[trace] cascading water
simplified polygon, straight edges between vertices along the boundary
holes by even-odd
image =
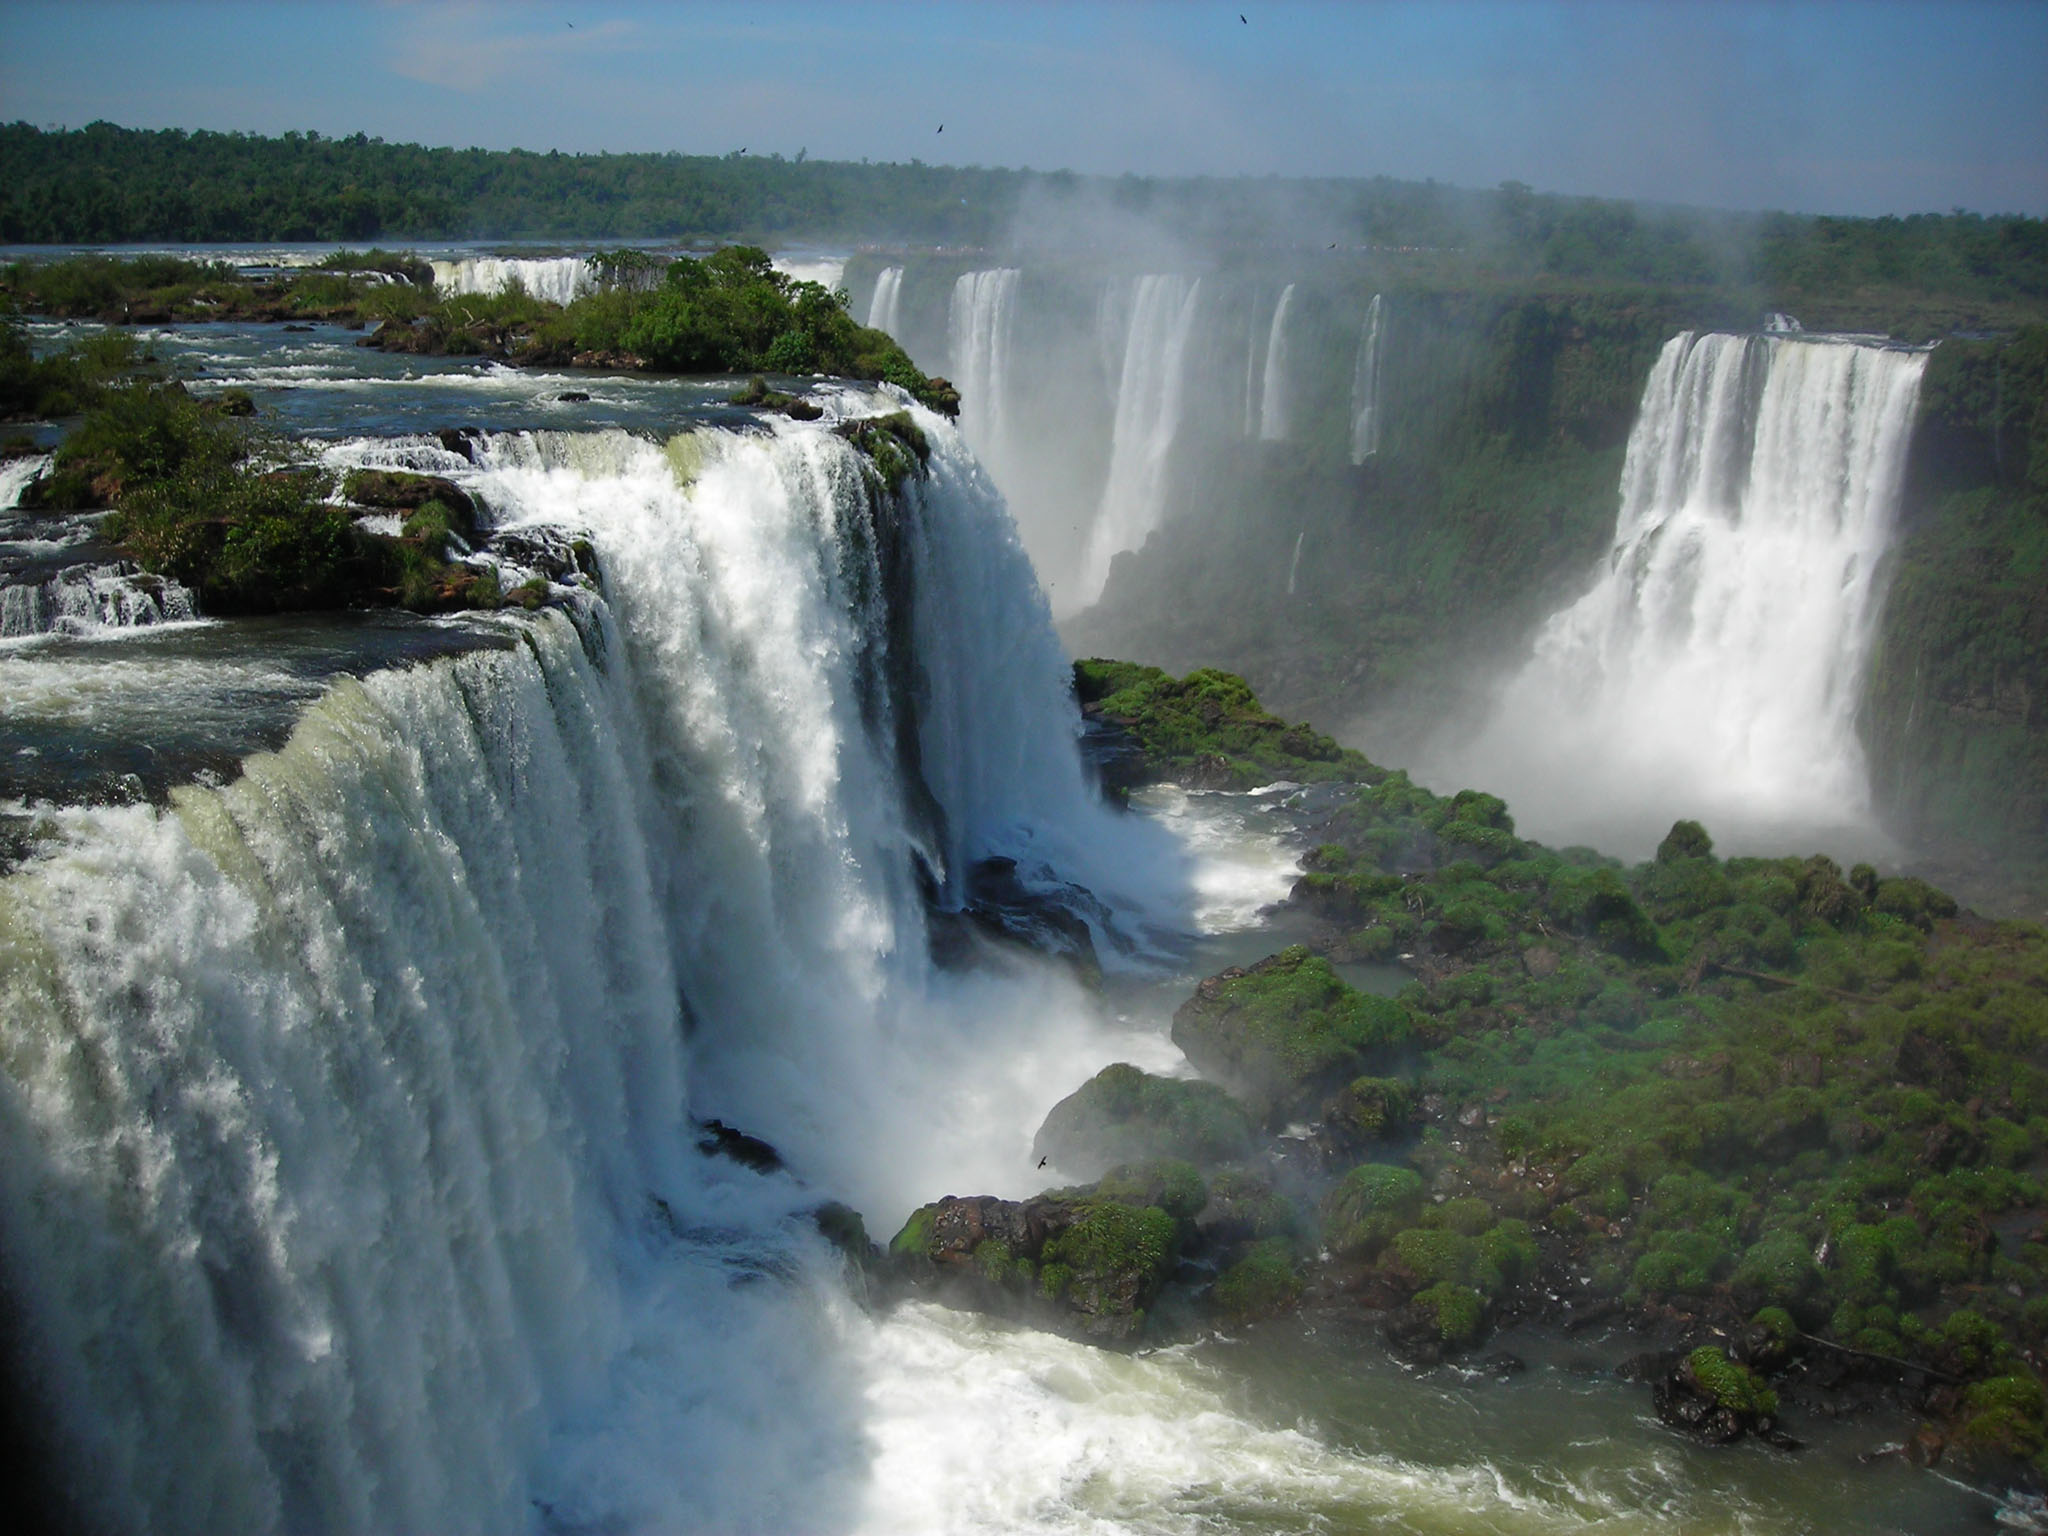
[[[0,580],[0,638],[10,639],[52,633],[76,635],[193,620],[198,609],[190,591],[171,578],[146,576],[130,562],[72,565],[42,580]]]
[[[905,268],[899,266],[889,266],[878,275],[875,288],[871,297],[866,324],[894,336],[898,330],[902,282]]]
[[[1139,278],[1123,334],[1108,476],[1089,536],[1076,590],[1068,599],[1080,608],[1100,597],[1115,555],[1141,546],[1163,517],[1173,444],[1179,428],[1185,382],[1183,366],[1200,298],[1200,282],[1169,274],[1149,274]]]
[[[1694,816],[1740,840],[1793,829],[1852,833],[1869,821],[1868,780],[1855,722],[1925,353],[1835,340],[1683,333],[1666,345],[1648,381],[1627,451],[1614,549],[1592,590],[1547,622],[1478,748],[1456,764],[1464,775],[1499,788],[1536,836],[1585,836],[1624,853],[1645,851],[1676,816]]]
[[[47,454],[27,454],[0,461],[0,510],[12,509],[18,505],[22,494],[30,484],[47,470],[52,462],[52,456]]]
[[[948,427],[929,416],[934,476],[892,503],[845,442],[812,428],[753,438],[705,432],[659,447],[621,434],[489,438],[477,467],[424,441],[335,449],[340,458],[455,473],[507,524],[583,529],[605,568],[606,596],[516,622],[516,645],[332,686],[277,754],[256,756],[229,786],[178,788],[169,806],[51,812],[42,854],[0,883],[0,1228],[27,1374],[60,1455],[55,1476],[93,1525],[140,1530],[804,1529],[856,1497],[867,1459],[838,1265],[800,1213],[831,1193],[887,1224],[949,1180],[1024,1194],[1036,1116],[1106,1056],[1070,982],[1054,972],[998,979],[931,969],[916,863],[948,876],[988,852],[1115,886],[1174,874],[1138,830],[1109,818],[1083,785],[1062,661],[1015,534]],[[688,1113],[715,1114],[773,1140],[810,1188],[700,1157]]]
[[[963,273],[955,283],[949,313],[949,363],[952,379],[961,392],[961,431],[980,456],[1001,462],[1007,443],[1006,406],[1015,298],[1021,273],[1016,267]]]
[[[1289,365],[1288,318],[1296,287],[1290,282],[1283,289],[1275,308],[1267,336],[1261,400],[1259,438],[1268,441],[1285,440],[1289,434],[1290,401],[1288,379]]]
[[[555,258],[518,258],[466,257],[456,260],[432,261],[435,289],[443,296],[497,294],[517,284],[533,297],[563,306],[596,289],[597,280],[582,258],[566,256]]]
[[[1351,453],[1353,465],[1361,464],[1379,451],[1381,437],[1382,337],[1384,317],[1383,296],[1375,293],[1370,303],[1362,331],[1353,375]]]

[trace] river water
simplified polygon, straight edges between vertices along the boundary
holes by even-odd
[[[461,480],[498,529],[556,529],[594,542],[605,581],[539,615],[154,622],[0,640],[0,1258],[21,1315],[25,1420],[48,1427],[53,1483],[94,1521],[121,1530],[703,1532],[1958,1532],[1985,1529],[1990,1506],[1939,1477],[1858,1459],[1911,1426],[1791,1424],[1806,1452],[1698,1449],[1655,1424],[1645,1390],[1612,1380],[1625,1337],[1502,1336],[1529,1368],[1511,1379],[1395,1365],[1365,1325],[1277,1323],[1122,1355],[921,1304],[873,1314],[805,1214],[826,1196],[852,1202],[884,1241],[912,1206],[945,1193],[1033,1193],[1030,1139],[1047,1108],[1111,1060],[1186,1072],[1166,1030],[1196,979],[1294,938],[1272,914],[1300,856],[1293,794],[1143,794],[1132,817],[1109,813],[1085,783],[1049,612],[1000,501],[953,431],[928,415],[935,469],[900,526],[881,523],[830,420],[899,403],[822,385],[823,425],[763,421],[722,403],[731,383],[534,372],[370,353],[343,330],[200,326],[143,333],[197,387],[249,388],[264,421],[331,466],[405,465]],[[997,854],[1032,882],[1079,881],[1107,901],[1100,995],[1050,965],[962,975],[928,963],[916,869],[950,889],[969,860]],[[791,1170],[768,1178],[696,1154],[686,1116],[717,1116],[776,1143]],[[1391,992],[1400,972],[1359,967],[1355,983]],[[451,426],[480,432],[462,455],[431,434]]]

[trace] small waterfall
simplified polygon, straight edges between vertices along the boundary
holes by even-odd
[[[1258,306],[1255,295],[1246,317],[1245,354],[1245,368],[1242,398],[1242,435],[1248,439],[1257,436],[1259,425],[1259,372],[1260,352],[1258,332]]]
[[[22,494],[30,484],[48,470],[53,461],[53,456],[46,454],[28,454],[0,461],[0,511],[18,507]]]
[[[1297,538],[1290,561],[1286,586],[1286,594],[1290,597],[1295,596],[1297,578],[1305,537],[1305,529],[1298,531]]]
[[[1363,328],[1355,364],[1352,391],[1351,455],[1354,466],[1379,452],[1381,438],[1382,338],[1384,317],[1383,296],[1375,293],[1371,301]]]
[[[0,586],[0,638],[10,639],[48,633],[78,635],[191,620],[199,616],[192,592],[171,578],[147,575],[130,561],[71,566],[45,579],[8,582]]]
[[[886,268],[879,274],[870,303],[866,325],[894,336],[898,327],[902,283],[905,269],[899,265]]]
[[[1583,833],[1600,806],[1612,815],[1639,814],[1623,834],[1638,848],[1681,814],[1743,826],[1851,828],[1868,822],[1869,789],[1856,718],[1925,353],[1838,341],[1685,333],[1667,343],[1648,381],[1628,447],[1613,551],[1590,591],[1546,622],[1529,663],[1509,687],[1470,781],[1497,784],[1540,836],[1561,825]]]
[[[1082,606],[1100,597],[1115,555],[1141,546],[1163,517],[1171,452],[1180,421],[1185,383],[1183,366],[1200,296],[1200,282],[1169,274],[1150,274],[1139,279],[1125,329],[1117,387],[1109,471],[1084,558],[1076,596]]]
[[[962,274],[955,283],[949,314],[950,364],[952,380],[961,393],[961,431],[982,457],[1000,460],[1007,445],[1005,409],[1015,297],[1021,273],[1019,269],[1003,268]]]
[[[1296,286],[1291,283],[1284,287],[1275,308],[1267,337],[1260,414],[1259,438],[1266,441],[1284,441],[1289,435],[1290,402],[1288,383],[1289,352],[1287,322]]]
[[[432,262],[436,291],[444,297],[469,294],[488,295],[502,292],[517,284],[533,297],[562,306],[587,293],[595,291],[597,283],[582,257],[550,258],[465,257],[458,260]]]

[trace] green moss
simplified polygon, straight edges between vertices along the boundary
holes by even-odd
[[[1218,1278],[1212,1296],[1219,1309],[1238,1319],[1272,1315],[1290,1308],[1301,1296],[1302,1280],[1294,1264],[1289,1244],[1283,1239],[1270,1239],[1257,1243]]]
[[[2010,1374],[1974,1383],[1965,1394],[1964,1422],[1960,1438],[1972,1450],[2013,1457],[2033,1457],[2048,1443],[2048,1430],[2044,1430],[2044,1393],[2040,1382],[2031,1375]]]
[[[1323,1209],[1327,1241],[1334,1252],[1371,1255],[1420,1214],[1424,1183],[1412,1169],[1370,1162],[1351,1169],[1326,1196]]]
[[[1412,1304],[1433,1319],[1439,1337],[1446,1346],[1461,1347],[1478,1339],[1483,1327],[1485,1302],[1478,1293],[1467,1286],[1441,1281],[1424,1289],[1412,1297]]]
[[[1096,1188],[1097,1197],[1139,1207],[1157,1206],[1178,1220],[1191,1220],[1208,1203],[1209,1193],[1198,1169],[1190,1162],[1169,1160],[1116,1166],[1103,1176]]]
[[[889,1244],[889,1251],[892,1255],[910,1257],[929,1257],[935,1237],[937,1205],[927,1205],[913,1212]]]
[[[1110,1065],[1050,1111],[1034,1142],[1034,1156],[1049,1156],[1065,1173],[1086,1179],[1124,1162],[1181,1161],[1206,1169],[1243,1158],[1251,1147],[1251,1122],[1241,1106],[1216,1084],[1152,1076],[1127,1063]]]
[[[1686,1367],[1695,1382],[1718,1406],[1744,1416],[1774,1417],[1778,1408],[1777,1396],[1752,1370],[1730,1359],[1719,1347],[1703,1346],[1688,1354]]]

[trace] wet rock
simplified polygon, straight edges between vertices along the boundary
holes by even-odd
[[[1122,1062],[1109,1066],[1051,1109],[1033,1141],[1032,1158],[1046,1158],[1067,1176],[1094,1180],[1116,1165],[1164,1158],[1183,1159],[1199,1168],[1210,1168],[1247,1156],[1252,1144],[1252,1125],[1244,1110],[1215,1084],[1154,1076]]]
[[[1776,1430],[1777,1396],[1754,1371],[1732,1359],[1717,1346],[1703,1346],[1693,1350],[1655,1383],[1653,1398],[1660,1421],[1711,1444],[1726,1444],[1752,1434],[1770,1443],[1789,1446],[1790,1441]]]
[[[700,1153],[709,1156],[722,1156],[760,1173],[766,1174],[781,1170],[785,1165],[773,1145],[728,1126],[715,1118],[702,1122],[697,1146]]]

